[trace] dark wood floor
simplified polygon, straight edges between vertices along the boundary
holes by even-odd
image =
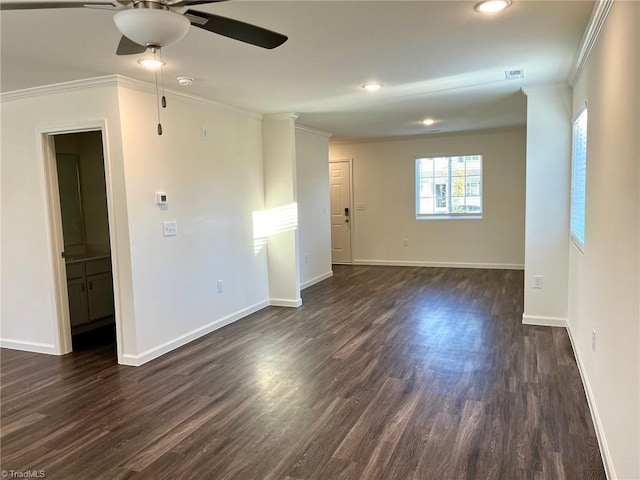
[[[478,479],[605,479],[605,475],[586,400],[567,334],[564,329],[522,326],[523,275],[520,271],[334,266],[335,277],[303,291],[303,305],[300,309],[267,308],[139,368],[117,366],[113,345],[86,349],[61,358],[7,350],[1,351],[1,467],[6,470],[44,470],[48,479],[196,479],[411,480],[459,478]]]

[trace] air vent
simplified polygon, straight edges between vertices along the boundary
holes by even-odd
[[[524,78],[524,70],[522,69],[516,69],[514,70],[509,70],[505,71],[505,77],[507,80],[522,79]]]

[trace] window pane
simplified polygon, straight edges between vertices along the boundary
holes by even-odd
[[[460,159],[461,160],[453,160],[451,166],[451,175],[454,176],[459,176],[463,177],[465,176],[466,168],[466,162],[464,161],[464,157],[456,157]]]
[[[452,213],[465,213],[465,198],[463,197],[458,198],[456,197],[457,198],[452,198]]]
[[[477,155],[463,156],[421,158],[416,160],[416,214],[422,218],[427,218],[431,215],[441,218],[451,215],[467,215],[480,217],[482,213],[482,155]]]
[[[447,204],[446,199],[446,184],[444,183],[438,183],[435,185],[436,189],[436,207],[439,208],[446,208]]]
[[[585,208],[586,186],[587,132],[587,110],[585,109],[576,120],[573,127],[571,194],[571,213],[570,224],[572,241],[581,249],[584,247],[585,237]]]
[[[434,166],[435,164],[434,173],[435,176],[443,176],[448,177],[449,173],[449,158],[439,157],[434,159]]]
[[[420,211],[418,212],[421,214],[432,214],[434,213],[433,204],[434,206],[433,200],[435,199],[431,198],[420,198],[419,207]]]

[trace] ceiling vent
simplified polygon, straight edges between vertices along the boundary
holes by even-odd
[[[508,80],[523,79],[524,77],[524,69],[517,69],[513,70],[509,70],[505,71],[505,78]]]

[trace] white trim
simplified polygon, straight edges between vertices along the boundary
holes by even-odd
[[[575,343],[569,324],[566,327],[574,355],[582,381],[595,430],[604,467],[607,479],[614,479],[618,478],[616,474],[610,450],[607,442],[602,423],[597,407],[594,395],[586,374],[586,370]]]
[[[98,88],[108,86],[121,87],[144,92],[155,94],[156,90],[153,84],[121,75],[108,75],[105,76],[76,80],[54,84],[0,93],[0,102],[15,100],[26,98],[81,90],[83,89]],[[262,114],[246,110],[235,106],[222,103],[202,97],[188,94],[183,91],[165,88],[165,92],[182,99],[198,103],[220,107],[229,109],[235,112],[253,118],[260,119],[264,118]],[[288,118],[297,118],[297,114],[287,114],[296,116]]]
[[[263,115],[263,119],[268,120],[292,120],[290,119],[296,120],[298,117],[300,115],[294,112],[289,112],[287,113],[269,114]]]
[[[262,120],[263,116],[262,114],[242,109],[235,106],[222,103],[202,97],[189,94],[179,90],[174,90],[169,88],[165,88],[165,92],[181,99],[193,102],[193,103],[209,105],[219,108],[224,108],[238,114],[257,119]],[[156,91],[155,85],[150,83],[127,77],[116,75],[116,84],[121,87],[148,93],[155,95]]]
[[[116,85],[118,80],[118,75],[104,76],[65,82],[42,86],[34,87],[18,90],[6,92],[0,94],[0,101],[8,101],[58,93],[74,91],[90,88],[96,88],[106,86]]]
[[[431,267],[458,268],[491,269],[516,270],[524,270],[524,264],[490,263],[476,263],[454,262],[420,261],[379,260],[373,259],[356,259],[351,264],[358,265],[387,266]]]
[[[333,272],[331,269],[330,271],[309,280],[305,282],[300,285],[301,290],[302,290],[316,284],[333,276]]]
[[[139,366],[144,364],[167,353],[191,342],[216,330],[269,306],[269,302],[265,300],[256,304],[226,316],[194,330],[146,351],[138,355],[124,354],[122,360],[121,364],[132,366]]]
[[[122,363],[124,339],[124,333],[121,300],[119,264],[120,256],[117,241],[117,222],[115,216],[115,211],[107,119],[92,120],[39,126],[36,130],[37,137],[36,143],[39,147],[40,165],[47,210],[47,229],[50,247],[50,261],[55,311],[53,317],[55,321],[54,328],[57,333],[55,340],[58,355],[72,352],[71,333],[66,276],[66,268],[60,254],[64,249],[61,216],[57,181],[54,136],[62,134],[90,132],[100,132],[101,138],[107,198],[107,210],[109,223],[110,249],[114,295],[114,306],[118,363]]]
[[[302,125],[296,124],[294,129],[299,130],[308,133],[329,138],[334,134],[327,132],[316,129]]]
[[[478,135],[487,135],[505,132],[526,130],[526,124],[521,124],[503,127],[475,130],[452,131],[446,132],[444,131],[436,133],[427,133],[415,135],[411,134],[381,137],[333,137],[330,142],[333,145],[367,144],[372,143],[383,143],[399,141],[416,140],[416,141],[434,137],[444,137]]]
[[[268,300],[270,306],[285,307],[296,308],[302,305],[302,298],[295,299],[297,300],[289,299],[272,298]]]
[[[4,348],[29,352],[46,354],[53,355],[60,355],[55,345],[35,342],[27,342],[18,340],[6,339],[0,338],[0,348]]]
[[[565,90],[565,92],[569,88],[566,83],[553,84],[538,86],[531,86],[523,87],[519,90],[527,97],[531,94],[556,90]]]
[[[544,326],[555,327],[567,327],[567,318],[559,317],[535,316],[531,315],[523,314],[522,319],[522,323],[528,325]]]
[[[591,51],[607,18],[615,0],[597,0],[593,9],[589,20],[575,57],[573,65],[568,78],[568,82],[571,87],[574,87],[589,57]]]

